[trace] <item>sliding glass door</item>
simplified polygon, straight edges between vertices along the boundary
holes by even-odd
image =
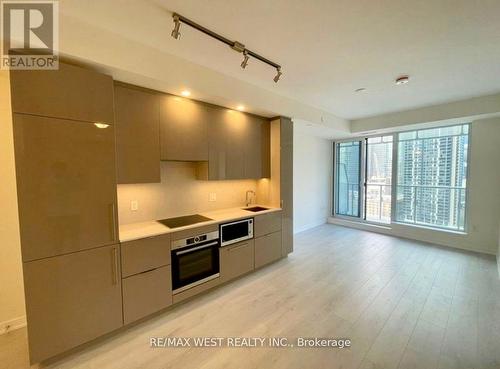
[[[392,153],[393,135],[387,136],[371,137],[366,139],[366,151],[365,198],[364,205],[365,203],[364,219],[368,221],[386,223],[391,223],[392,171]]]
[[[467,183],[469,141],[470,124],[458,125],[407,131],[373,137],[365,137],[335,143],[334,216],[348,216],[360,221],[390,224],[394,223],[435,228],[462,232],[466,231]]]
[[[335,214],[340,215],[354,217],[360,217],[360,209],[361,193],[360,189],[361,177],[361,141],[351,141],[336,143],[336,148],[335,155],[336,159],[335,190]]]

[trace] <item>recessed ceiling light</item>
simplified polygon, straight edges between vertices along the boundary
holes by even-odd
[[[245,106],[243,105],[238,105],[236,109],[240,111],[243,111],[245,108]]]
[[[181,95],[185,97],[189,97],[191,94],[192,93],[188,90],[183,90],[181,93]]]
[[[407,84],[409,81],[409,77],[408,75],[404,75],[399,77],[395,80],[395,82],[398,86],[399,85]]]
[[[360,93],[366,91],[367,89],[363,87],[361,88],[359,88],[355,90],[356,93]]]

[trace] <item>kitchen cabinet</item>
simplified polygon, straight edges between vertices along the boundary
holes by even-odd
[[[14,114],[13,121],[20,228],[23,262],[117,243],[115,159],[114,127],[99,128],[92,123],[20,114]]]
[[[280,190],[282,214],[282,226],[283,234],[282,255],[285,256],[293,251],[293,125],[290,118],[280,117]]]
[[[239,276],[248,273],[254,269],[254,259],[255,257],[254,240],[248,240],[220,248],[220,275],[222,282],[226,282]]]
[[[255,218],[254,229],[255,237],[259,237],[264,235],[278,231],[282,229],[282,211],[276,211],[274,212],[257,215]]]
[[[209,180],[257,179],[270,176],[270,124],[266,119],[237,111],[215,107],[207,107],[211,111],[210,116],[208,134],[209,147],[208,162],[199,164],[197,175],[198,179]]]
[[[12,109],[14,113],[22,113],[75,120],[113,124],[113,81],[111,77],[94,71],[63,63],[59,63],[59,70],[10,70],[11,79]]]
[[[159,267],[171,264],[170,239],[170,235],[166,234],[162,235],[125,242],[121,244],[122,277],[126,277],[135,274],[147,271]]]
[[[262,266],[277,260],[282,257],[282,232],[278,231],[255,239],[255,268],[258,268]]]
[[[172,293],[171,270],[171,266],[167,265],[150,271],[131,276],[127,278],[123,279],[123,309],[124,323],[127,324],[166,308],[172,304]]]
[[[160,183],[160,96],[156,93],[119,84],[115,84],[114,90],[115,112],[117,182],[121,184],[134,183]]]
[[[207,105],[192,100],[170,95],[165,95],[161,96],[160,117],[161,155],[161,160],[182,161],[208,161],[208,123],[211,118],[211,110],[207,109]]]
[[[112,245],[55,257],[23,263],[30,357],[31,363],[36,363],[56,355],[116,329],[122,326],[122,302],[119,257],[119,245]]]

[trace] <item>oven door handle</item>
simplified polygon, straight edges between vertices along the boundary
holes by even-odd
[[[199,246],[197,247],[191,248],[187,250],[175,251],[176,256],[177,255],[181,255],[189,253],[193,251],[194,251],[211,247],[217,245],[218,245],[218,241],[215,241],[208,244]]]

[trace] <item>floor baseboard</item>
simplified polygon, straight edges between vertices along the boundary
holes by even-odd
[[[17,318],[2,322],[0,322],[0,335],[5,334],[11,331],[25,327],[27,323],[26,320],[26,316],[22,316]]]

